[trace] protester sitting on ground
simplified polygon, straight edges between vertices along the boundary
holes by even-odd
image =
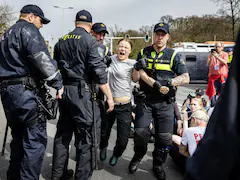
[[[183,174],[185,171],[186,162],[187,158],[184,155],[188,154],[187,153],[183,155],[183,154],[180,153],[180,147],[182,148],[181,151],[185,150],[185,147],[182,147],[181,144],[186,145],[186,136],[187,138],[191,135],[190,134],[196,131],[197,132],[196,135],[195,134],[197,140],[201,140],[198,138],[202,138],[203,134],[199,135],[198,132],[204,130],[205,132],[204,128],[201,128],[202,124],[204,124],[204,121],[199,128],[195,122],[197,121],[198,124],[198,122],[197,118],[202,119],[207,119],[208,121],[209,116],[204,112],[206,111],[199,109],[201,110],[196,110],[196,111],[192,113],[191,117],[186,120],[187,121],[189,121],[191,118],[190,128],[188,128],[188,126],[185,127],[182,137],[177,135],[173,135],[172,137],[173,141],[172,147],[169,153],[172,158],[174,162],[179,168],[182,172]],[[189,138],[189,141],[187,145],[192,147],[191,152],[191,154],[194,147],[194,144],[190,144],[197,141],[190,142],[191,138]],[[201,118],[202,116],[203,118]],[[186,124],[188,124],[187,122]],[[183,144],[182,142],[183,140]],[[198,127],[195,127],[196,126]],[[191,130],[188,130],[189,129]],[[198,130],[200,131],[197,131]]]
[[[187,111],[188,113],[188,117],[192,116],[191,115],[190,103],[192,98],[197,98],[202,100],[202,103],[205,110],[208,111],[208,110],[210,106],[209,101],[204,98],[204,89],[200,88],[197,88],[195,92],[189,93],[188,97],[186,97],[188,98],[184,100],[181,110],[181,112],[183,112]]]
[[[190,102],[190,111],[182,111],[181,114],[182,112],[183,123],[183,127],[182,127],[184,131],[184,126],[185,128],[187,127],[191,124],[187,121],[189,117],[189,114],[191,114],[196,111],[199,110],[204,110],[202,111],[206,112],[203,106],[203,101],[201,99],[197,98],[192,98]],[[181,134],[182,130],[181,132],[181,127],[182,126],[178,127],[178,134]]]
[[[183,162],[181,162],[186,160],[182,160],[182,158],[179,154],[178,146],[179,146],[181,142],[181,137],[183,133],[190,125],[190,121],[188,121],[189,119],[187,110],[182,112],[182,117],[183,121],[181,122],[178,121],[177,134],[178,135],[172,135],[173,144],[169,154],[173,158],[174,162],[178,165],[179,164],[183,164]],[[203,107],[203,103],[201,99],[196,98],[192,98],[190,102],[190,113],[192,114],[197,111],[200,110],[201,110],[206,113],[205,109]]]
[[[179,149],[179,152],[183,155],[187,157],[192,156],[196,149],[199,142],[202,138],[205,132],[209,117],[205,112],[201,110],[197,110],[192,114],[190,118],[191,122],[190,128],[184,130],[182,137],[181,142]]]
[[[181,112],[189,111],[190,109],[190,103],[192,98],[196,98],[194,97],[196,96],[194,92],[190,92],[192,93],[189,93],[186,99],[184,100],[182,105]]]
[[[198,88],[198,90],[197,88],[195,92],[196,96],[195,97],[202,100],[204,109],[207,111],[210,105],[208,100],[204,98],[204,89],[200,88]]]

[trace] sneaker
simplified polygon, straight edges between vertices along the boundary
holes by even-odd
[[[109,163],[111,166],[115,166],[117,164],[118,158],[119,157],[115,157],[113,154],[109,161]]]
[[[163,167],[164,166],[153,166],[153,170],[154,174],[157,179],[158,180],[165,180],[166,179],[166,175],[164,170]]]
[[[107,156],[107,148],[104,148],[100,150],[100,160],[102,161],[106,160]]]
[[[67,169],[69,170],[65,171],[60,179],[61,180],[67,180],[72,178],[74,173],[75,172],[71,169]]]

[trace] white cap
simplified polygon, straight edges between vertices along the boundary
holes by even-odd
[[[190,119],[193,117],[199,119],[197,120],[202,120],[206,122],[208,122],[209,118],[209,116],[202,110],[198,110],[194,112],[193,112],[191,116],[190,115]]]

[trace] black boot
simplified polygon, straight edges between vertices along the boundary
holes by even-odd
[[[152,135],[149,139],[148,143],[154,143],[155,141],[155,137],[153,136]]]
[[[72,178],[74,173],[75,172],[71,169],[67,169],[69,170],[65,171],[60,179],[61,180],[67,180]]]
[[[142,159],[142,157],[140,157],[135,154],[130,163],[128,169],[129,169],[129,173],[134,174],[137,170],[140,163]]]
[[[165,180],[166,179],[166,175],[162,165],[158,166],[153,166],[153,170],[154,174],[157,179],[158,180]]]

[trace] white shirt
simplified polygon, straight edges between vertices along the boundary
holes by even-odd
[[[207,127],[202,127],[196,126],[198,127],[191,127],[187,129],[183,132],[182,138],[182,142],[181,142],[184,146],[188,146],[188,150],[190,154],[190,156],[192,156],[196,149],[199,142],[202,138],[205,132],[206,128]]]

